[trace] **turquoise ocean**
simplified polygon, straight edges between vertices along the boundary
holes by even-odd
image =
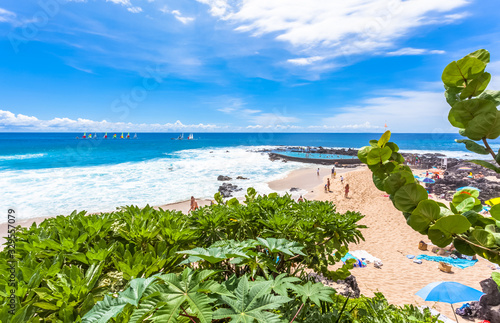
[[[192,195],[201,198],[212,197],[221,183],[216,180],[218,175],[243,176],[250,179],[236,183],[244,189],[253,185],[260,193],[270,192],[267,182],[284,177],[292,170],[308,166],[301,163],[271,162],[266,154],[254,151],[265,148],[272,149],[281,146],[318,146],[336,148],[359,148],[368,144],[368,140],[380,138],[380,134],[286,133],[194,133],[194,140],[171,140],[181,135],[177,133],[137,133],[137,139],[133,139],[134,133],[129,134],[131,139],[110,139],[114,133],[108,133],[108,139],[103,139],[104,133],[97,133],[97,138],[81,139],[83,133],[0,133],[0,196],[2,208],[14,207],[18,212],[19,219],[68,214],[74,210],[101,211],[111,211],[122,205],[158,205],[186,200]],[[454,141],[461,137],[457,134],[393,134],[392,140],[398,144],[402,151],[420,153],[431,152],[444,154],[449,157],[472,158],[471,154],[465,150],[464,146]],[[494,141],[493,148],[499,149],[500,141]]]

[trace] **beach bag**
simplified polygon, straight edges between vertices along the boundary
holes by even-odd
[[[419,249],[423,251],[427,251],[427,249],[428,245],[423,241],[420,241],[418,245],[418,249]]]
[[[438,268],[442,271],[448,273],[450,273],[452,268],[452,266],[444,262],[439,262]]]
[[[456,314],[460,315],[461,316],[470,316],[472,315],[472,311],[468,302],[461,307],[455,310]]]

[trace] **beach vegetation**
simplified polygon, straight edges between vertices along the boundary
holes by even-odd
[[[387,192],[395,207],[402,212],[408,224],[415,230],[428,237],[437,246],[444,247],[452,243],[460,253],[471,256],[476,254],[500,265],[500,205],[493,206],[490,211],[491,217],[486,217],[479,213],[483,207],[479,198],[479,191],[474,189],[464,189],[454,194],[453,199],[448,205],[429,199],[426,189],[417,182],[411,170],[405,163],[396,143],[389,142],[391,133],[387,131],[377,140],[370,140],[369,145],[359,150],[358,157],[372,171],[373,181],[378,189]],[[453,126],[459,128],[459,133],[469,139],[461,139],[456,141],[465,144],[466,149],[482,155],[491,155],[492,159],[490,162],[483,160],[469,160],[469,161],[500,173],[500,151],[496,154],[487,141],[500,137],[500,112],[497,108],[500,104],[500,91],[485,90],[492,76],[484,70],[490,59],[489,51],[481,49],[449,64],[443,72],[442,77],[445,89],[445,97],[451,108],[449,112],[448,119]]]

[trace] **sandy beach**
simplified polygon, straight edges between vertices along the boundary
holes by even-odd
[[[348,199],[344,197],[344,187],[340,182],[340,176],[332,180],[331,192],[325,193],[323,188],[326,181],[326,176],[322,177],[322,182],[313,189],[314,195],[308,198],[319,200],[328,200],[337,205],[337,210],[342,213],[351,210],[360,212],[366,217],[359,222],[369,227],[362,230],[365,240],[349,246],[349,250],[364,250],[383,261],[382,269],[377,269],[371,264],[364,268],[354,268],[351,272],[356,278],[362,294],[368,296],[373,296],[375,292],[382,292],[390,303],[399,305],[412,304],[434,308],[450,318],[454,318],[450,305],[443,303],[426,302],[414,294],[419,290],[431,282],[442,281],[456,281],[474,288],[481,290],[479,282],[491,276],[491,264],[482,258],[473,266],[463,269],[452,267],[452,273],[444,273],[437,268],[438,262],[423,261],[421,265],[414,263],[405,255],[436,255],[430,251],[422,251],[417,248],[419,240],[429,241],[408,226],[401,212],[395,209],[388,197],[375,187],[371,179],[371,173],[366,167],[343,173],[344,183],[350,184],[350,191]],[[290,174],[289,178],[283,180],[287,185],[296,186],[301,186],[301,182],[294,182],[305,173],[311,173],[316,169],[312,168],[308,171],[304,169]],[[285,183],[272,183],[278,187]]]

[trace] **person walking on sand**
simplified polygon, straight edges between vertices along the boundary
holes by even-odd
[[[349,188],[349,184],[346,184],[345,187],[345,198],[348,198]]]
[[[320,174],[320,170],[318,167],[317,172],[317,176],[321,175]]]
[[[198,205],[194,197],[195,196],[191,196],[190,209],[189,211],[193,211],[197,209],[198,209]]]
[[[327,178],[327,189],[329,193],[330,191],[330,187],[331,183],[330,185],[330,180],[331,179]]]
[[[333,165],[331,172],[331,177],[334,178],[335,176],[335,168]]]
[[[341,184],[343,184],[344,179],[342,175],[340,177]]]

